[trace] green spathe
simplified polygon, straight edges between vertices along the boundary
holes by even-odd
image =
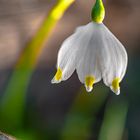
[[[92,15],[92,21],[96,22],[97,23],[102,23],[104,19],[105,15],[105,10],[102,0],[96,0],[96,2],[92,10],[91,17]]]

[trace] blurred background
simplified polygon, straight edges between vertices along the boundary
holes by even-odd
[[[56,71],[56,64],[57,54],[61,44],[68,36],[72,34],[77,26],[84,25],[91,21],[90,16],[90,12],[95,0],[76,0],[68,9],[55,27],[43,50],[26,90],[24,99],[25,106],[22,108],[24,113],[20,119],[18,125],[14,125],[18,118],[13,120],[8,118],[12,117],[12,114],[16,114],[16,109],[10,108],[11,105],[15,103],[18,99],[16,95],[13,101],[9,102],[8,107],[5,114],[1,111],[0,114],[0,130],[23,140],[140,140],[140,93],[139,89],[140,85],[140,26],[140,0],[103,0],[106,8],[106,17],[104,22],[107,26],[125,46],[129,56],[129,61],[127,73],[121,84],[121,95],[119,96],[114,95],[102,82],[96,84],[92,93],[87,94],[83,86],[79,81],[77,75],[74,73],[70,79],[57,85],[52,85],[50,82]],[[36,32],[50,11],[57,1],[53,0],[0,0],[0,102],[3,102],[7,88],[15,67],[15,63],[18,61],[20,53],[24,48],[26,44]],[[13,88],[19,88],[20,78],[19,80],[15,80]],[[20,92],[16,94],[20,97]],[[20,106],[19,102],[16,106]]]

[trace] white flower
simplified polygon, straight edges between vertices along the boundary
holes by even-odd
[[[60,49],[58,54],[57,67],[57,72],[53,79],[52,78],[52,83],[59,83],[68,79],[72,74],[75,70],[76,70],[81,83],[84,83],[87,91],[90,92],[93,88],[93,84],[99,82],[102,78],[106,86],[110,87],[112,91],[118,95],[120,94],[120,88],[119,84],[122,80],[124,76],[126,71],[128,58],[127,59],[127,54],[123,46],[119,41],[108,29],[103,23],[103,20],[105,16],[105,11],[104,6],[102,0],[96,0],[96,2],[92,10],[91,17],[92,15],[92,22],[84,26],[79,27],[75,32],[75,33],[65,40]]]
[[[53,79],[52,78],[52,83],[59,83],[68,79],[73,73],[76,69],[80,82],[85,84],[86,89],[88,92],[92,91],[93,87],[93,83],[94,84],[98,82],[102,79],[106,86],[110,87],[112,91],[118,95],[120,94],[120,89],[119,84],[123,78],[125,74],[127,66],[127,60],[128,62],[127,54],[123,46],[119,41],[109,30],[103,23],[100,24],[93,22],[90,23],[84,26],[79,27],[75,32],[75,33],[65,40],[60,49],[58,54],[57,67],[57,72]]]

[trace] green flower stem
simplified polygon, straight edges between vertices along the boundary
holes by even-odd
[[[104,19],[105,15],[105,10],[102,0],[96,0],[96,2],[92,10],[91,17],[92,15],[92,20],[97,23],[102,23]]]
[[[27,46],[21,56],[16,66],[16,69],[24,69],[22,68],[28,69],[32,69],[36,65],[38,58],[44,47],[44,45],[48,39],[50,34],[54,28],[56,24],[63,15],[66,10],[74,1],[75,0],[59,0],[59,1],[50,12],[50,13],[44,21],[42,25],[36,34],[33,38],[27,45]]]
[[[65,125],[62,132],[62,136],[61,139],[64,140],[85,140],[89,139],[90,136],[94,134],[91,134],[91,127],[96,121],[96,116],[98,112],[104,103],[106,99],[108,94],[108,90],[100,87],[100,86],[97,87],[94,90],[94,92],[98,94],[96,94],[90,93],[92,94],[87,94],[87,93],[83,87],[82,88],[80,91],[80,92],[76,98],[74,103],[73,103],[72,107],[69,112],[65,122]]]
[[[123,134],[125,125],[126,117],[128,109],[128,104],[127,102],[123,100],[124,101],[116,100],[118,101],[111,100],[111,103],[109,102],[106,109],[104,118],[100,133],[99,138],[99,140],[121,140],[123,138]]]
[[[21,54],[18,60],[14,70],[10,79],[0,106],[0,127],[4,128],[7,130],[12,130],[15,128],[20,126],[22,122],[25,105],[25,100],[27,88],[28,85],[34,69],[37,63],[39,57],[44,47],[44,46],[56,24],[63,15],[67,9],[74,1],[75,0],[59,0],[58,2],[50,12],[37,32],[30,42],[27,45]]]

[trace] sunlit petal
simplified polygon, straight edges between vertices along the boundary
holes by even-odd
[[[104,83],[108,86],[117,94],[119,93],[119,89],[121,88],[118,88],[118,91],[113,90],[112,83],[114,79],[119,78],[119,83],[122,80],[126,71],[127,63],[127,54],[123,46],[117,38],[104,26],[104,29],[102,31],[102,40],[104,43],[104,44],[102,48],[101,55],[102,59],[101,59],[102,61],[100,62],[101,64],[103,79]]]

